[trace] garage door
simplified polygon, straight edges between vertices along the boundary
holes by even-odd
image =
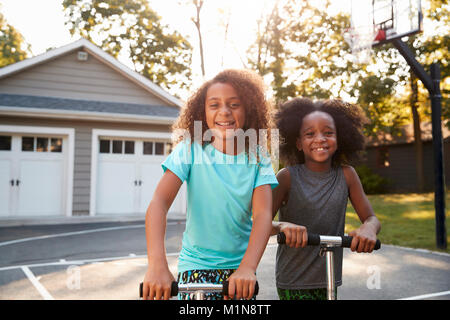
[[[29,134],[24,135],[16,134],[0,134],[0,217],[47,216],[64,215],[64,197],[63,193],[65,184],[65,154],[67,147],[67,140],[62,136],[37,135]]]
[[[155,189],[163,173],[161,165],[167,155],[170,151],[170,144],[163,141],[139,139],[127,139],[100,137],[99,141],[98,156],[96,202],[96,214],[102,215],[121,214],[133,214],[144,215],[151,200]],[[183,208],[182,203],[182,194],[180,192],[171,207],[169,212],[181,213]]]

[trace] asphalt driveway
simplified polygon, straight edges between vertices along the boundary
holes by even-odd
[[[92,223],[38,226],[0,227],[0,300],[26,300],[53,299],[96,300],[111,299],[138,300],[138,285],[142,281],[147,265],[144,221],[121,223]],[[358,254],[346,250],[344,256],[343,284],[338,291],[338,298],[346,300],[437,299],[450,300],[450,255],[422,250],[418,250],[386,245],[382,245],[381,249],[371,254]],[[267,247],[256,274],[261,285],[258,300],[277,299],[274,277],[274,266],[277,243],[273,236]],[[184,220],[169,220],[166,235],[166,250],[171,271],[175,274],[184,226]]]

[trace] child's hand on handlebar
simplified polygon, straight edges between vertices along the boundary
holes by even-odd
[[[143,285],[143,300],[160,300],[162,299],[167,300],[171,297],[171,284],[175,280],[171,272],[167,267],[153,268],[149,266],[144,278]]]
[[[239,300],[242,298],[249,300],[253,297],[255,290],[256,278],[254,270],[248,269],[240,267],[228,278],[229,285],[228,286],[228,296],[224,296],[224,300],[235,299]]]
[[[361,252],[370,253],[373,251],[377,240],[376,231],[368,225],[364,224],[359,228],[351,232],[347,235],[354,237],[351,244],[351,251],[361,253]]]
[[[306,247],[308,240],[308,236],[306,227],[287,222],[280,222],[279,231],[284,233],[286,237],[286,245],[293,248]]]

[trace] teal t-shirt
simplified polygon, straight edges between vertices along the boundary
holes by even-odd
[[[178,272],[197,269],[201,270],[216,269],[234,269],[238,268],[247,248],[252,225],[252,199],[253,189],[262,185],[269,184],[273,188],[278,185],[269,157],[260,156],[259,161],[243,152],[235,156],[222,153],[209,144],[202,146],[196,142],[182,141],[174,149],[162,165],[164,172],[168,169],[187,183],[187,207],[186,228],[183,235],[182,248],[179,257]]]

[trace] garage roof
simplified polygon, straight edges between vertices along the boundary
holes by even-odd
[[[20,116],[51,117],[74,119],[82,119],[106,121],[124,121],[141,122],[164,123],[171,124],[178,116],[180,108],[176,107],[172,107],[156,105],[149,105],[126,103],[121,103],[70,99],[49,97],[22,95],[4,94],[0,94],[0,114],[5,115]]]
[[[55,59],[73,51],[82,49],[94,56],[100,61],[118,72],[142,88],[173,106],[182,107],[183,102],[174,96],[170,94],[154,83],[142,75],[132,70],[104,51],[89,41],[83,38],[62,47],[50,50],[42,54],[26,59],[10,65],[0,68],[0,79],[2,79],[30,68],[47,62],[48,61]]]

